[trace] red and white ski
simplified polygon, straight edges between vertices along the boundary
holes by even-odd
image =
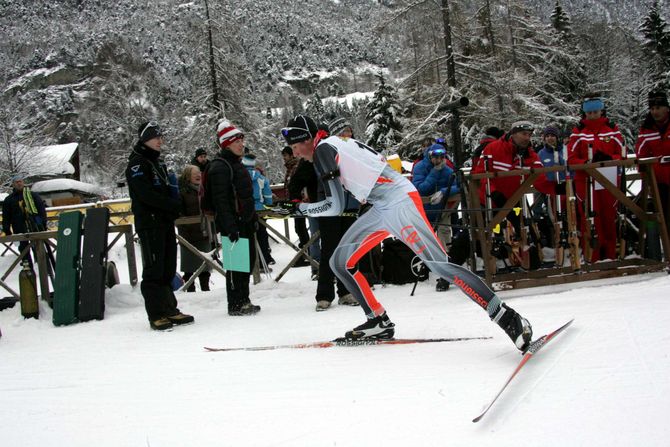
[[[490,403],[480,415],[473,419],[473,423],[480,421],[493,405],[509,384],[530,359],[551,340],[575,321],[572,319],[562,326],[555,330],[539,338],[531,343],[524,354],[522,359],[516,368],[508,379]]]
[[[327,348],[336,347],[373,346],[380,345],[398,345],[428,343],[453,342],[463,341],[492,339],[490,337],[459,337],[455,338],[432,338],[410,339],[376,339],[354,340],[341,338],[329,341],[279,345],[260,346],[250,347],[228,347],[220,348],[204,347],[205,351],[214,352],[245,351],[259,351],[283,349]]]

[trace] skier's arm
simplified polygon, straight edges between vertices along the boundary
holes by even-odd
[[[299,212],[306,215],[318,217],[337,216],[343,212],[346,204],[345,192],[339,178],[339,169],[336,160],[337,152],[335,148],[328,144],[322,143],[317,146],[314,155],[314,167],[318,176],[321,180],[324,187],[325,199],[321,201],[313,203],[301,203],[298,208]]]

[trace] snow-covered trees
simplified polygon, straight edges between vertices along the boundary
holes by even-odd
[[[367,143],[374,148],[380,150],[390,149],[402,139],[401,108],[395,88],[391,85],[385,82],[383,75],[379,74],[379,85],[367,107],[368,111],[367,117],[368,121],[365,133],[367,139]]]
[[[647,15],[642,22],[639,29],[645,39],[643,44],[653,69],[656,79],[655,86],[667,88],[670,84],[670,30],[667,29],[667,21],[662,17],[658,1],[654,1],[651,5]]]

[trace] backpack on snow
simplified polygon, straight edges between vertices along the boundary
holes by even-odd
[[[383,241],[382,258],[382,278],[383,282],[393,284],[401,284],[414,283],[418,281],[424,281],[428,279],[429,273],[428,269],[414,252],[401,241],[397,239],[390,238]]]

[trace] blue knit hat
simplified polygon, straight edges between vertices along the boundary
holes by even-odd
[[[592,112],[605,109],[605,104],[601,98],[588,98],[584,100],[582,105],[582,109],[585,113],[588,112]]]

